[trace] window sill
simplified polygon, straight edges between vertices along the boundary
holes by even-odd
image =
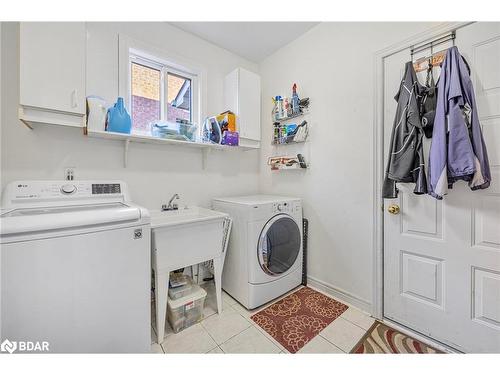
[[[130,142],[141,143],[145,143],[186,147],[197,148],[203,151],[203,162],[202,160],[203,169],[205,169],[207,156],[208,151],[214,150],[231,151],[241,150],[246,151],[259,149],[260,145],[230,146],[215,144],[197,142],[193,142],[177,140],[160,138],[149,136],[129,134],[110,132],[99,130],[93,130],[87,129],[87,133],[88,137],[125,141],[124,160],[124,166],[127,167],[128,161],[128,148]]]
[[[104,131],[89,130],[87,134],[91,137],[117,140],[121,140],[139,143],[147,143],[179,146],[184,147],[191,147],[205,149],[203,148],[222,150],[247,150],[258,149],[258,146],[231,146],[199,142],[194,142],[171,139],[161,138],[143,135],[128,134]]]

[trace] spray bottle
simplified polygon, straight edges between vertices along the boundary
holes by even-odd
[[[292,89],[292,112],[293,114],[297,114],[300,112],[299,103],[299,98],[296,90],[297,88],[297,86],[294,82]]]

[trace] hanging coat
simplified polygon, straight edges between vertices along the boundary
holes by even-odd
[[[382,193],[384,198],[396,198],[398,193],[396,186],[396,182],[411,182],[415,183],[414,194],[423,194],[427,193],[427,184],[424,164],[423,145],[423,134],[422,125],[419,113],[420,100],[423,87],[418,83],[416,74],[412,62],[407,62],[405,68],[405,73],[398,92],[395,98],[397,102],[397,109],[392,132],[385,178]]]
[[[429,194],[438,199],[442,198],[457,180],[467,180],[472,190],[489,188],[491,177],[488,157],[480,125],[470,73],[465,61],[459,52],[456,46],[448,49],[442,68],[438,85],[438,95],[432,142],[429,155]]]
[[[433,75],[432,68],[433,67],[429,62],[429,66],[427,70],[427,75],[425,87],[423,88],[422,97],[420,101],[420,114],[422,125],[423,130],[426,138],[431,138],[432,136],[436,105],[437,105],[437,91],[436,86]]]

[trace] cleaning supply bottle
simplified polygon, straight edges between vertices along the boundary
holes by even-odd
[[[107,126],[106,130],[110,132],[114,132],[130,134],[132,124],[131,122],[131,118],[126,109],[122,97],[118,97],[117,101],[114,106],[108,109],[107,116]]]
[[[274,130],[273,143],[275,144],[279,144],[280,142],[280,123],[278,122],[276,122],[272,125],[274,126]]]
[[[280,128],[280,143],[282,144],[286,143],[286,125],[281,125]]]
[[[292,89],[292,112],[293,114],[297,114],[300,112],[299,103],[299,98],[296,90],[297,88],[296,82],[295,84],[294,82]]]
[[[284,101],[282,96],[279,96],[279,105],[280,115],[280,119],[282,119],[286,117],[284,105]]]
[[[285,117],[291,116],[289,115],[291,114],[290,107],[289,100],[290,99],[286,98],[284,100],[284,111]]]
[[[279,120],[279,115],[278,100],[278,96],[272,98],[273,104],[273,117],[275,121],[278,120]]]
[[[276,96],[275,100],[276,102],[276,120],[279,120],[281,117],[282,110],[281,109],[281,103],[280,96]]]

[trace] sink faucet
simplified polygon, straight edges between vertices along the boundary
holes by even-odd
[[[162,211],[167,211],[176,210],[178,209],[178,205],[174,203],[171,203],[176,199],[180,199],[180,197],[176,192],[171,198],[168,203],[169,204],[163,204],[161,208]]]

